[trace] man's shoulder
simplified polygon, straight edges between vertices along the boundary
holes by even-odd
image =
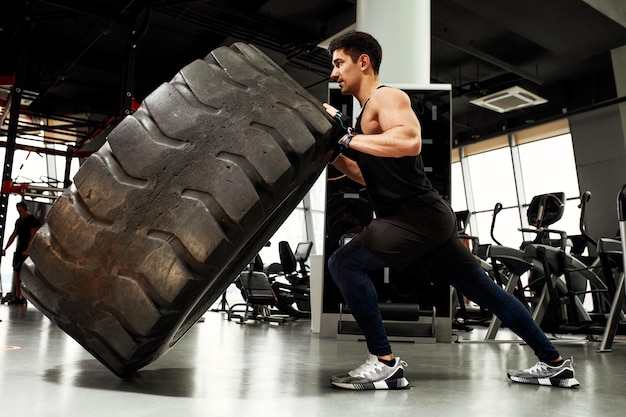
[[[383,85],[377,89],[371,97],[372,105],[376,110],[383,109],[400,109],[409,108],[411,104],[410,98],[407,93],[400,89]]]
[[[382,94],[406,94],[404,91],[396,87],[391,86],[384,84],[380,84],[375,91],[375,94],[381,95]]]
[[[383,84],[378,88],[377,88],[372,96],[378,99],[389,100],[389,99],[393,100],[404,99],[409,100],[408,94],[404,91],[398,88],[389,86]]]

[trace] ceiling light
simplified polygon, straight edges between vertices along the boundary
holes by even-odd
[[[475,99],[470,101],[472,104],[494,111],[501,113],[505,113],[514,110],[546,103],[547,100],[529,91],[517,86]]]

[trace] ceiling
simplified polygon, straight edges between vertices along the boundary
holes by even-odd
[[[180,68],[220,46],[241,40],[259,46],[300,83],[324,101],[330,66],[327,52],[316,45],[356,21],[356,0],[89,0],[22,0],[10,10],[5,8],[0,15],[0,87],[0,106],[4,106],[11,87],[23,74],[24,96],[31,103],[22,107],[23,113],[54,120],[51,136],[62,137],[69,127],[79,130],[78,146],[82,146],[116,123],[133,106],[124,93],[130,90],[135,101],[140,102],[161,83],[169,81]],[[626,44],[626,27],[593,8],[588,3],[614,4],[619,9],[619,0],[434,0],[432,4],[432,43],[431,82],[453,85],[453,138],[456,145],[477,141],[511,130],[560,117],[565,112],[580,112],[618,100],[611,61],[610,50]],[[501,114],[469,104],[469,100],[518,84],[549,100],[547,104]]]

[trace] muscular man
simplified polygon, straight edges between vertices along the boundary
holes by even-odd
[[[571,359],[564,360],[534,321],[525,307],[492,281],[458,237],[454,213],[446,202],[442,200],[425,175],[421,155],[421,130],[419,122],[411,107],[409,98],[403,91],[382,85],[378,74],[382,56],[381,46],[371,35],[361,32],[351,32],[334,39],[329,46],[333,65],[331,79],[337,82],[343,95],[353,95],[363,107],[353,130],[341,137],[342,153],[331,163],[355,182],[366,185],[370,200],[377,216],[366,228],[347,244],[339,248],[329,259],[330,272],[366,339],[369,355],[365,363],[346,374],[331,377],[331,385],[349,389],[399,389],[410,385],[404,374],[404,363],[393,354],[378,308],[377,293],[366,272],[393,266],[401,270],[418,259],[426,271],[436,271],[432,276],[446,281],[472,300],[497,316],[532,348],[540,361],[528,370],[508,371],[508,377],[515,382],[570,387],[578,386]],[[334,107],[324,103],[325,110],[333,117],[342,117]]]

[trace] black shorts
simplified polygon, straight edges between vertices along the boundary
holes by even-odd
[[[417,262],[430,274],[434,274],[445,279],[459,275],[468,270],[479,266],[478,261],[458,237],[456,218],[453,211],[445,201],[439,199],[435,202],[425,205],[416,205],[404,204],[394,213],[374,220],[360,233],[355,237],[361,244],[394,267],[400,270],[405,270]]]
[[[27,257],[28,256],[23,256],[23,254],[19,252],[15,252],[13,258],[12,264],[13,270],[14,272],[18,272],[20,271],[23,264]]]

